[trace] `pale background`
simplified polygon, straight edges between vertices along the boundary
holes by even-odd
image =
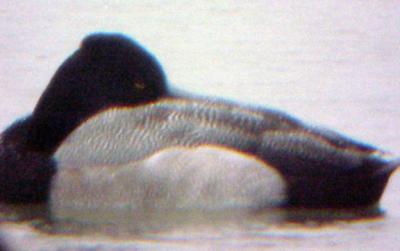
[[[29,113],[56,69],[79,45],[80,40],[87,34],[97,31],[116,31],[130,35],[156,55],[166,72],[169,80],[174,86],[193,92],[226,97],[246,102],[271,106],[288,112],[310,122],[326,126],[378,146],[395,153],[400,154],[400,63],[400,1],[288,1],[190,1],[181,0],[135,1],[77,1],[2,1],[0,8],[0,105],[1,109],[0,126],[1,131],[15,119]],[[400,206],[399,202],[400,178],[398,172],[393,178],[383,200],[386,216],[368,231],[357,230],[357,237],[351,239],[345,230],[355,228],[351,224],[344,227],[343,234],[339,231],[336,236],[338,242],[356,246],[360,243],[369,248],[384,246],[388,248],[400,246],[397,236],[400,228]],[[323,231],[322,236],[332,239],[332,232],[325,236]],[[288,248],[295,243],[286,241]],[[370,236],[379,236],[387,241],[377,238]],[[320,245],[326,245],[322,238]]]

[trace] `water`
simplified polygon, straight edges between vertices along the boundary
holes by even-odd
[[[309,1],[305,3],[296,1],[254,1],[247,3],[232,0],[215,3],[205,1],[163,0],[131,4],[126,1],[57,1],[57,3],[16,1],[5,1],[0,7],[0,54],[1,131],[16,118],[29,113],[54,72],[63,60],[76,49],[83,36],[94,31],[117,31],[129,34],[153,52],[164,67],[171,83],[185,90],[279,108],[310,122],[327,126],[400,155],[400,135],[397,130],[400,123],[400,45],[400,7],[396,1]],[[117,250],[126,250],[130,248],[191,249],[254,249],[258,248],[285,249],[345,249],[360,250],[382,248],[396,250],[400,245],[397,235],[400,224],[400,200],[397,195],[400,189],[400,176],[398,172],[392,177],[382,201],[383,214],[365,216],[365,212],[353,212],[342,215],[335,212],[259,212],[255,214],[204,215],[182,214],[167,216],[135,216],[134,225],[127,228],[115,223],[92,227],[63,223],[48,223],[45,217],[25,216],[27,209],[2,208],[2,219],[12,222],[0,224],[0,232],[9,242],[21,247],[52,249],[56,247],[79,247],[85,250],[93,248]],[[22,223],[14,223],[17,218],[30,219]]]

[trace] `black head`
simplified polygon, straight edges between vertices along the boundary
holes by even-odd
[[[130,39],[120,34],[98,33],[87,37],[81,42],[81,47],[60,66],[39,101],[33,113],[27,145],[33,149],[43,152],[52,153],[65,137],[84,120],[100,110],[113,106],[131,106],[155,100],[166,93],[165,77],[163,71],[155,58],[142,47]]]
[[[80,48],[60,66],[36,106],[32,115],[25,119],[16,122],[0,135],[0,200],[10,202],[41,202],[47,200],[51,179],[55,172],[55,164],[51,156],[63,139],[76,127],[83,121],[95,113],[111,106],[130,106],[153,101],[166,94],[166,87],[164,74],[156,59],[131,39],[119,34],[106,34],[98,33],[87,37],[83,41]]]

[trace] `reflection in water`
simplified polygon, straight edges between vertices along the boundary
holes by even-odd
[[[0,222],[11,221],[30,221],[35,220],[44,221],[49,218],[50,212],[46,204],[18,204],[14,205],[10,204],[4,204],[0,203]]]
[[[384,214],[380,208],[352,210],[310,210],[270,209],[255,211],[168,211],[124,212],[119,211],[105,212],[68,212],[72,219],[62,221],[55,219],[46,205],[38,205],[14,206],[0,205],[0,236],[18,250],[55,250],[61,248],[77,250],[86,250],[91,247],[103,250],[128,250],[145,248],[158,249],[200,249],[236,249],[242,246],[254,248],[276,247],[297,248],[300,240],[302,248],[322,248],[333,246],[346,247],[359,244],[353,240],[358,239],[367,243],[371,240],[371,236],[385,235],[384,224]],[[72,220],[74,214],[81,219],[87,217],[85,221]]]
[[[188,233],[231,232],[252,233],[260,230],[264,231],[274,227],[281,227],[293,225],[308,227],[314,227],[338,224],[340,222],[358,222],[364,220],[374,220],[381,219],[384,215],[383,211],[379,208],[344,210],[326,210],[268,209],[255,211],[247,210],[202,211],[186,210],[156,211],[137,211],[133,212],[113,211],[106,212],[86,211],[70,211],[71,220],[58,220],[53,217],[45,204],[41,205],[1,205],[0,209],[1,217],[0,222],[12,221],[27,222],[40,231],[54,235],[66,234],[71,235],[104,235],[116,237],[145,236],[177,232]],[[86,220],[73,220],[78,218]]]
[[[269,225],[278,224],[284,222],[285,216],[285,211],[279,210],[269,210],[262,213],[257,213],[231,210],[229,211],[216,211],[212,212],[208,211],[163,211],[118,213],[97,215],[92,215],[91,219],[95,219],[98,221],[73,222],[75,221],[52,221],[50,229],[54,233],[69,233],[76,234],[79,230],[79,234],[96,233],[106,232],[115,236],[132,235],[149,235],[178,232],[195,233],[201,233],[225,231],[231,232],[251,230],[254,226],[262,224],[265,229]],[[76,212],[81,217],[82,215]]]

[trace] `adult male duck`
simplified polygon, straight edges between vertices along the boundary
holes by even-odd
[[[75,206],[100,207],[204,208],[211,209],[244,207],[249,208],[259,208],[272,206],[326,208],[342,208],[365,207],[376,205],[382,194],[390,176],[400,163],[375,147],[355,141],[330,130],[313,127],[279,111],[208,98],[185,97],[168,90],[164,74],[156,59],[135,42],[121,34],[96,33],[84,39],[79,49],[61,65],[30,116],[16,122],[3,132],[0,140],[0,200],[8,202],[42,202],[51,199],[53,205],[58,208]]]

